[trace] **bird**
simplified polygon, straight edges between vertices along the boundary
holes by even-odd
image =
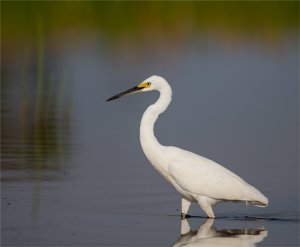
[[[188,213],[191,203],[197,203],[207,216],[207,218],[216,218],[212,207],[221,202],[231,201],[234,202],[243,202],[260,207],[266,207],[268,204],[268,198],[263,195],[259,190],[249,184],[233,172],[221,165],[209,159],[178,147],[161,145],[158,141],[154,133],[154,126],[158,116],[166,110],[172,99],[172,90],[168,82],[161,76],[154,75],[149,77],[130,89],[110,97],[105,101],[111,101],[127,95],[143,92],[149,92],[155,90],[160,93],[159,97],[156,102],[147,108],[142,117],[140,124],[140,141],[143,152],[153,166],[176,190],[181,196],[181,218],[184,219],[190,216]]]

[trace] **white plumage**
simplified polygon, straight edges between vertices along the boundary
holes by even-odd
[[[143,92],[157,90],[160,92],[160,97],[154,104],[149,106],[143,115],[140,127],[140,139],[142,148],[146,156],[150,162],[166,180],[172,184],[182,197],[182,214],[183,218],[186,216],[191,202],[197,202],[210,219],[215,217],[212,206],[221,201],[241,201],[248,202],[257,206],[268,206],[268,200],[263,194],[234,173],[213,161],[188,151],[174,147],[161,145],[157,140],[154,134],[154,125],[159,115],[165,111],[171,101],[172,95],[172,91],[170,86],[165,79],[159,76],[151,76],[135,87],[109,98],[107,101],[113,100],[125,95],[138,92]]]

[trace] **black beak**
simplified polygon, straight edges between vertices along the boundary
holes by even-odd
[[[111,101],[126,95],[140,91],[140,90],[144,88],[142,87],[138,87],[136,86],[128,90],[113,96],[106,100],[107,101]]]

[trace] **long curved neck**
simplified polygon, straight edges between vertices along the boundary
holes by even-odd
[[[160,145],[156,138],[154,134],[154,125],[159,115],[160,114],[166,110],[171,101],[172,97],[172,92],[171,87],[167,84],[163,89],[159,90],[160,94],[160,96],[156,102],[152,105],[150,105],[144,113],[141,121],[140,128],[140,139],[143,151],[152,164],[154,160],[150,160],[153,155],[150,154],[153,153],[158,152],[159,148],[163,145]]]

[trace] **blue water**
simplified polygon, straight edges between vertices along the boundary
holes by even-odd
[[[4,125],[2,144],[1,202],[2,246],[179,246],[184,243],[193,243],[203,246],[211,245],[218,246],[295,246],[299,246],[299,210],[298,81],[298,38],[292,35],[282,41],[280,53],[259,42],[242,43],[239,48],[228,47],[221,42],[202,39],[197,37],[174,48],[167,45],[147,50],[129,46],[125,49],[107,46],[92,37],[51,53],[52,65],[57,74],[61,67],[67,72],[54,98],[62,93],[61,102],[57,109],[42,118],[41,124],[50,123],[41,129],[31,115],[18,113],[23,97],[19,90],[19,74],[9,73],[10,84],[5,89],[2,100]],[[181,237],[180,198],[175,191],[151,166],[142,153],[139,141],[139,123],[143,110],[157,98],[157,93],[135,95],[111,102],[104,102],[108,97],[134,86],[152,74],[162,75],[169,81],[173,89],[173,102],[167,111],[159,118],[155,132],[161,144],[178,146],[209,158],[227,167],[263,192],[270,199],[270,205],[265,208],[249,207],[243,204],[223,203],[215,208],[216,220],[207,223],[204,214],[196,204],[191,207],[190,214],[195,217],[187,219],[191,229]],[[22,67],[21,60],[16,60],[12,68]]]

